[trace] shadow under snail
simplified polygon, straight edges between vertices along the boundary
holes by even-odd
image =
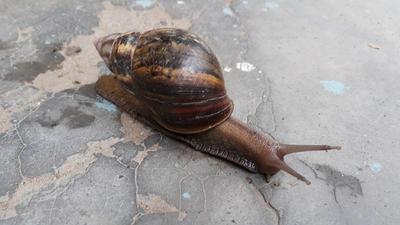
[[[226,93],[222,71],[217,58],[209,47],[198,37],[184,30],[171,28],[153,29],[143,33],[136,32],[116,33],[97,39],[94,44],[105,63],[114,75],[100,77],[96,84],[97,93],[144,123],[169,136],[187,144],[195,149],[233,162],[253,172],[258,172],[265,175],[267,180],[281,169],[306,183],[311,184],[308,180],[286,164],[283,159],[285,155],[297,152],[340,149],[340,146],[318,145],[295,145],[281,144],[272,137],[260,133],[231,116],[233,109],[233,104]]]

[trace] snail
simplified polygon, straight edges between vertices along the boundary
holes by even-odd
[[[295,145],[281,144],[270,136],[258,132],[232,116],[233,102],[228,96],[225,88],[223,74],[218,60],[206,43],[197,36],[184,30],[171,28],[160,28],[141,33],[137,32],[115,33],[98,39],[94,41],[95,46],[107,66],[113,74],[112,76],[101,76],[95,86],[97,93],[131,115],[164,134],[187,144],[196,150],[220,157],[237,164],[253,172],[261,173],[268,179],[280,170],[287,172],[305,183],[310,184],[308,180],[284,162],[284,157],[289,154],[297,152],[341,149],[341,146],[317,145]]]

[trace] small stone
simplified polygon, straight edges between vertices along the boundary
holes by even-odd
[[[67,47],[66,47],[64,51],[66,56],[71,56],[76,55],[82,51],[82,49],[78,46],[69,46]]]
[[[253,182],[253,181],[250,177],[246,177],[246,181],[250,184],[254,183]]]
[[[161,20],[160,23],[161,25],[166,26],[167,26],[168,23],[164,20]]]

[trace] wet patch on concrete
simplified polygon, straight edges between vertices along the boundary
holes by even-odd
[[[17,81],[27,81],[29,82],[35,79],[38,74],[45,72],[49,70],[54,70],[59,69],[61,64],[65,58],[58,51],[59,46],[55,46],[48,49],[42,49],[42,51],[46,51],[47,54],[43,54],[40,61],[19,62],[13,65],[13,70],[9,73],[4,76],[4,80]]]
[[[87,97],[95,99],[97,96],[95,89],[95,83],[91,83],[93,84],[82,85],[76,92],[76,94],[82,95]]]
[[[43,116],[36,121],[41,124],[43,127],[52,128],[62,123],[66,124],[69,128],[73,129],[85,127],[91,125],[95,119],[94,115],[87,114],[82,111],[77,108],[79,107],[66,107],[62,112],[60,116],[58,112],[57,111],[54,115],[50,112],[46,112],[45,114],[41,115]]]
[[[161,144],[161,146],[162,146],[164,142],[162,142],[163,138],[168,138],[159,133],[154,133],[150,135],[143,141],[144,146],[147,148],[149,148],[157,144]]]
[[[350,190],[350,194],[353,196],[362,196],[363,194],[361,183],[359,179],[353,176],[344,174],[326,165],[320,165],[318,164],[314,166],[317,173],[321,173],[323,176],[323,178],[327,183],[335,188],[347,188]]]
[[[4,54],[10,56],[0,62],[5,79],[19,81],[32,81],[36,76],[49,70],[57,70],[64,59],[64,57],[60,52],[63,43],[69,42],[75,35],[92,33],[92,27],[98,23],[96,15],[96,12],[102,9],[100,2],[95,0],[83,2],[73,1],[68,2],[56,1],[51,3],[49,8],[47,1],[30,4],[28,11],[25,2],[17,2],[11,3],[7,1],[0,3],[1,8],[6,8],[9,15],[19,15],[7,21],[8,25],[4,27],[0,33],[4,37],[1,43],[1,49],[4,50]],[[1,59],[2,53],[0,54]]]
[[[50,97],[50,95],[30,86],[20,86],[20,83],[14,81],[10,81],[0,80],[0,119],[4,124],[5,122],[6,127],[10,128],[9,125],[18,123],[21,120],[34,110],[39,107],[41,103]],[[0,127],[4,128],[1,124]]]
[[[94,100],[83,96],[74,95],[76,97],[66,96],[62,96],[54,97],[47,101],[41,104],[39,108],[25,119],[20,125],[20,133],[22,138],[26,144],[26,148],[21,154],[21,169],[23,174],[27,176],[37,176],[46,173],[54,173],[63,163],[69,155],[84,151],[88,140],[97,140],[122,135],[116,114],[112,114],[105,110],[94,107]]]
[[[133,160],[139,151],[144,151],[144,147],[141,145],[136,145],[130,142],[126,142],[124,143],[118,143],[113,146],[115,148],[114,153],[114,154],[119,161],[128,168],[134,168],[137,166],[137,162]]]
[[[316,178],[326,183],[331,190],[334,200],[339,207],[343,207],[345,205],[349,202],[357,203],[358,201],[362,201],[363,194],[363,190],[361,185],[361,181],[356,177],[349,175],[343,173],[334,169],[327,165],[315,164],[312,166],[301,160],[300,161],[313,172]]]
[[[95,119],[95,118],[93,115],[87,114],[75,108],[71,108],[73,107],[69,108],[66,108],[63,112],[62,119],[67,119],[67,123],[66,123],[69,128],[74,129],[88,126],[92,124]]]
[[[4,50],[9,49],[15,47],[9,42],[5,42],[7,41],[0,40],[0,50]]]

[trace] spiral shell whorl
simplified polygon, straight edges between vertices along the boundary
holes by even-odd
[[[152,30],[141,34],[137,37],[137,33],[132,33],[135,37],[135,47],[129,47],[135,51],[128,53],[126,43],[133,45],[128,41],[130,34],[116,41],[112,55],[114,62],[115,70],[123,74],[130,74],[134,81],[130,88],[140,100],[144,102],[155,120],[166,129],[179,133],[198,133],[215,127],[227,119],[232,114],[233,104],[226,93],[222,72],[218,60],[212,51],[201,39],[183,30],[165,28]]]
[[[111,68],[110,68],[114,73],[124,75],[130,75],[132,70],[132,63],[133,54],[135,50],[140,33],[138,32],[129,32],[122,34],[114,41],[111,54],[110,56]]]

